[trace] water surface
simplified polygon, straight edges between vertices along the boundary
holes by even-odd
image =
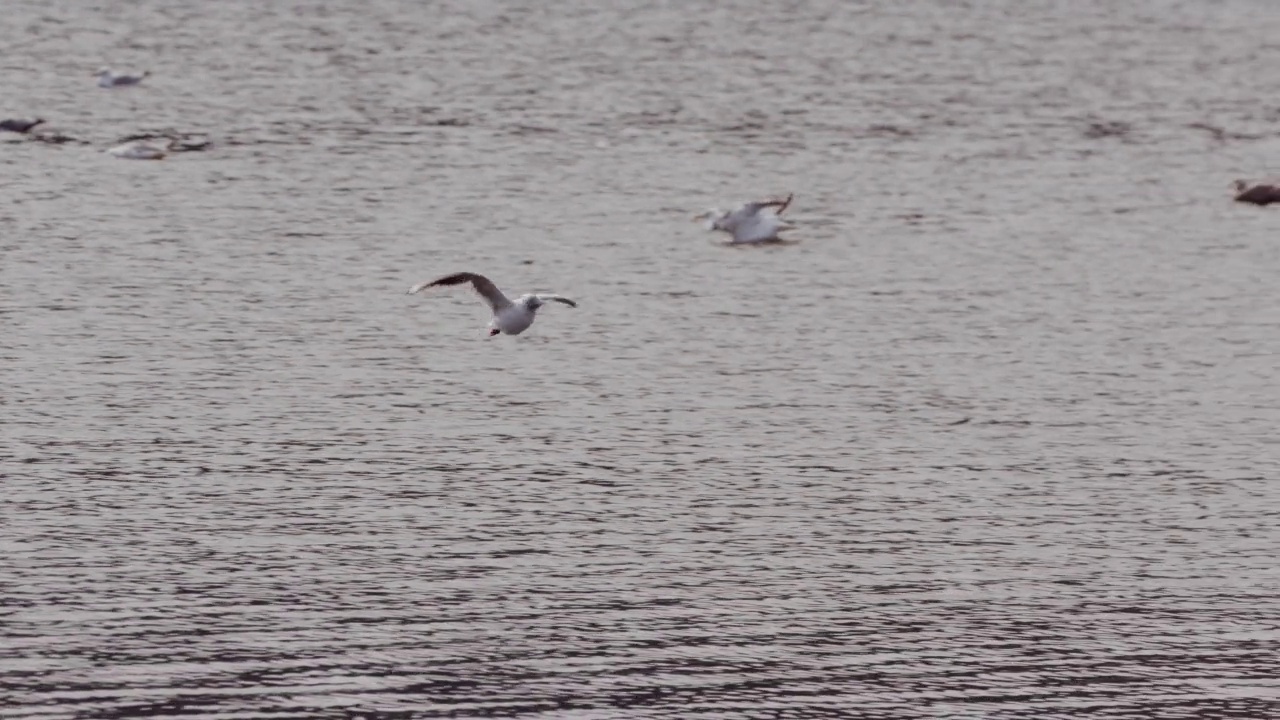
[[[1280,716],[1277,543],[1280,213],[1230,203],[1230,181],[1276,174],[1280,148],[1280,10],[1267,2],[788,2],[189,2],[19,2],[5,5],[5,113],[38,116],[81,143],[0,142],[7,201],[0,213],[0,599],[0,718],[1260,718]],[[406,297],[411,283],[462,269],[484,272],[511,292],[561,291],[581,306],[547,308],[527,334],[485,340],[486,308],[463,288]],[[688,218],[708,206],[793,191],[797,246],[725,249]],[[101,152],[122,136],[165,128],[212,137],[213,148],[155,163],[122,161]],[[103,65],[154,72],[138,89],[99,91],[90,75]]]

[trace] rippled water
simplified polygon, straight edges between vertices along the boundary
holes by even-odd
[[[1280,718],[1279,448],[1280,212],[1230,203],[1229,182],[1280,171],[1280,8],[1265,0],[1101,2],[562,2],[37,2],[5,4],[4,114],[46,117],[47,128],[85,144],[0,138],[6,200],[0,213],[0,603],[0,718],[917,718]],[[412,282],[461,269],[485,272],[510,291],[562,291],[581,307],[552,307],[521,337],[483,338],[487,309],[463,288],[406,297]],[[724,249],[688,217],[712,204],[795,191],[796,246]],[[123,136],[167,128],[211,137],[214,146],[154,163],[119,160],[101,152]],[[154,73],[136,90],[100,91],[90,75],[102,65]]]

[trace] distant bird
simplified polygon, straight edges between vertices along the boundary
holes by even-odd
[[[131,86],[138,85],[144,79],[149,76],[149,71],[145,71],[140,74],[116,74],[107,68],[102,68],[96,74],[98,81],[98,86],[104,88]]]
[[[208,149],[212,145],[212,141],[204,136],[180,133],[175,130],[165,130],[161,131],[146,131],[137,133],[119,138],[116,142],[121,144],[139,141],[166,141],[167,149],[169,153],[200,151]]]
[[[537,310],[548,301],[555,301],[576,308],[577,303],[567,298],[553,294],[523,294],[514,301],[509,299],[487,278],[478,274],[466,272],[458,272],[435,280],[418,283],[409,289],[407,294],[414,294],[431,287],[456,285],[470,283],[492,309],[494,317],[489,326],[488,337],[503,333],[516,336],[525,330],[533,323]]]
[[[171,138],[169,147],[172,152],[193,152],[206,150],[213,144],[211,140],[207,139],[194,140],[175,138]]]
[[[110,148],[106,152],[114,156],[126,159],[147,160],[159,160],[165,158],[169,152],[168,145],[162,146],[144,142],[130,142]]]
[[[794,194],[789,194],[784,200],[772,199],[745,203],[731,211],[723,211],[717,208],[713,208],[693,217],[694,221],[705,221],[708,231],[721,231],[729,233],[733,238],[730,244],[756,244],[784,241],[778,236],[779,232],[794,227],[783,223],[780,216],[790,204]]]
[[[1238,202],[1249,203],[1263,206],[1273,203],[1280,203],[1280,184],[1271,184],[1261,183],[1251,187],[1243,180],[1236,180],[1233,184],[1236,194],[1234,200]]]
[[[88,145],[92,143],[64,134],[56,133],[33,133],[29,135],[32,140],[48,144],[57,145],[61,145],[71,143],[82,145]]]
[[[0,122],[0,131],[8,131],[18,133],[26,133],[46,121],[42,119],[28,120],[23,119],[7,119]]]

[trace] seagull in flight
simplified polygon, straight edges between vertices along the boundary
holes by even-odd
[[[790,194],[784,199],[771,199],[745,203],[731,211],[723,211],[718,208],[713,208],[694,217],[694,221],[705,221],[707,230],[728,232],[732,237],[730,244],[758,244],[785,241],[777,235],[779,231],[790,229],[792,226],[784,224],[780,216],[790,204],[794,194]]]
[[[102,68],[96,74],[98,81],[98,86],[104,88],[131,86],[138,85],[150,74],[149,71],[145,71],[140,74],[116,74],[107,68]]]
[[[553,294],[523,294],[513,301],[506,297],[491,280],[479,274],[467,272],[458,272],[430,281],[425,281],[412,286],[406,294],[415,294],[425,289],[440,286],[449,286],[470,283],[490,307],[494,316],[489,326],[488,336],[492,337],[499,334],[518,335],[529,327],[534,321],[537,310],[550,300],[577,308],[577,303],[568,298]]]

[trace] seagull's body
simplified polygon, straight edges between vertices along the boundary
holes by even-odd
[[[793,196],[789,195],[784,200],[775,199],[745,203],[731,211],[723,211],[717,208],[713,208],[693,218],[705,221],[707,230],[727,232],[732,236],[731,244],[757,244],[784,241],[777,235],[781,231],[793,227],[784,223],[780,216],[790,204]]]
[[[114,156],[126,159],[151,160],[159,160],[165,158],[168,153],[168,147],[144,142],[130,142],[110,148],[105,152]]]
[[[524,294],[513,301],[506,297],[488,278],[475,273],[459,272],[430,281],[425,281],[415,285],[408,290],[408,294],[414,294],[431,287],[457,285],[469,282],[490,307],[494,315],[493,319],[489,325],[489,337],[499,334],[518,335],[529,327],[535,319],[537,310],[548,301],[555,301],[577,308],[576,302],[562,296],[551,294]]]
[[[1251,187],[1243,180],[1236,180],[1233,185],[1236,192],[1235,201],[1265,206],[1271,203],[1280,203],[1280,184],[1258,184]]]
[[[27,133],[39,125],[46,121],[38,118],[33,120],[19,119],[7,119],[0,122],[0,131],[8,131],[18,133]]]
[[[98,86],[104,88],[121,87],[138,85],[149,75],[149,71],[145,71],[139,74],[116,74],[107,68],[102,68],[96,74],[98,81]]]

